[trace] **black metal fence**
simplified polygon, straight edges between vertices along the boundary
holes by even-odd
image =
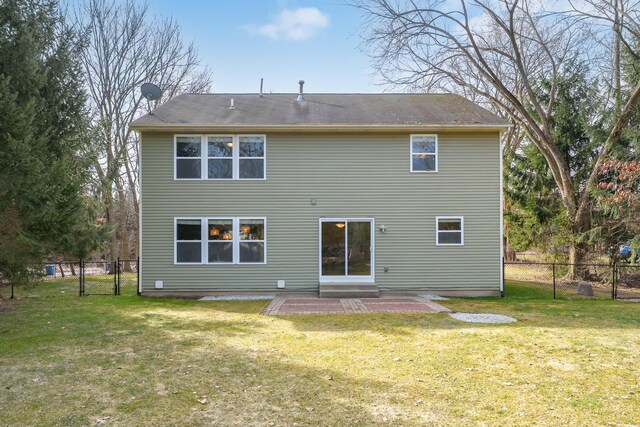
[[[504,262],[504,296],[563,299],[640,299],[640,266],[627,264],[574,264],[562,263],[520,262]],[[572,274],[572,270],[577,270],[579,274]],[[583,279],[575,279],[571,276],[581,277]]]
[[[615,272],[614,292],[617,299],[640,299],[640,266],[635,265],[617,264]]]
[[[33,266],[34,272],[39,278],[28,283],[22,284],[0,284],[0,296],[4,298],[25,298],[48,297],[101,295],[138,295],[139,274],[138,273],[139,259],[131,260],[116,259],[112,261],[59,261]]]

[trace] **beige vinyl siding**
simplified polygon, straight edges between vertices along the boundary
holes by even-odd
[[[174,181],[173,133],[142,132],[142,292],[154,289],[154,281],[163,280],[165,291],[240,291],[251,290],[276,291],[276,280],[286,280],[286,290],[310,291],[318,288],[319,217],[370,217],[375,219],[375,281],[382,290],[500,290],[500,169],[498,133],[439,133],[438,138],[438,173],[410,173],[409,134],[267,134],[267,179],[263,181]],[[267,217],[267,265],[174,265],[174,217]],[[464,246],[436,246],[436,216],[464,216]],[[388,232],[382,234],[376,227],[385,224]]]

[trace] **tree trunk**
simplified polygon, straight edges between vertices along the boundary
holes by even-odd
[[[120,243],[120,252],[121,256],[125,257],[127,259],[121,260],[121,267],[123,272],[128,272],[128,273],[132,272],[131,265],[131,264],[128,259],[129,259],[129,254],[130,254],[128,246],[128,237],[122,236]]]
[[[583,265],[585,261],[587,253],[587,250],[584,244],[579,244],[575,242],[571,242],[569,249],[569,275],[572,280],[581,280],[586,279],[588,269]]]
[[[70,270],[72,275],[75,276],[76,276],[76,272],[75,270],[74,263],[69,263]]]
[[[569,275],[572,280],[581,280],[588,279],[588,268],[584,265],[588,252],[588,244],[583,242],[579,243],[575,241],[575,238],[588,231],[591,225],[591,220],[590,209],[586,209],[579,211],[578,216],[576,216],[572,225],[572,233],[574,240],[570,243],[569,252]]]
[[[115,260],[119,255],[118,239],[117,233],[117,229],[114,228],[110,234],[110,259]],[[106,210],[107,210],[107,223],[111,225],[115,224],[115,217],[113,211],[114,211],[113,206],[108,206]],[[109,273],[112,274],[114,270],[113,269],[113,263],[111,263],[111,268],[109,269]]]
[[[61,275],[62,278],[66,277],[65,276],[63,268],[63,264],[62,263],[58,263],[59,268]]]
[[[503,256],[505,261],[515,261],[516,259],[516,252],[511,248],[509,240],[506,235],[503,238]]]

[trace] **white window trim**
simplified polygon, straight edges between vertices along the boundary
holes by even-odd
[[[206,258],[203,257],[204,264],[211,265],[231,265],[235,264],[236,256],[235,258],[236,238],[236,222],[234,216],[222,217],[208,217],[204,218],[203,234],[206,238],[206,245],[203,245],[202,252],[206,254]],[[222,242],[232,242],[232,253],[233,253],[231,262],[209,262],[208,249],[209,245],[208,226],[209,220],[232,220],[232,241],[222,240]],[[220,242],[214,240],[213,242]]]
[[[234,137],[234,151],[234,161],[234,179],[244,181],[261,181],[266,180],[266,173],[267,143],[267,139],[266,134],[235,134]],[[263,137],[263,157],[240,157],[239,141],[240,137]],[[239,175],[240,169],[239,167],[240,159],[263,159],[263,178],[240,178]],[[247,219],[253,219],[252,217]]]
[[[202,135],[202,146],[204,150],[205,156],[204,158],[203,173],[201,177],[202,180],[219,181],[231,181],[236,180],[236,174],[237,170],[236,163],[236,155],[237,145],[234,135],[224,134],[208,134],[206,135]],[[232,157],[221,158],[219,157],[213,157],[210,159],[230,159],[232,162],[232,178],[208,178],[208,166],[210,158],[208,154],[208,137],[232,137]]]
[[[436,230],[435,228],[436,234],[436,246],[464,246],[464,216],[440,216],[435,218]],[[461,228],[460,232],[461,234],[461,243],[439,243],[439,220],[460,220]]]
[[[240,217],[228,216],[202,217],[196,217],[180,216],[174,218],[174,265],[180,266],[183,265],[210,265],[214,266],[219,265],[267,265],[267,217],[261,216],[244,216]],[[233,262],[229,263],[216,262],[212,263],[208,262],[208,220],[220,220],[222,219],[231,219],[233,224],[233,238],[231,241],[233,245]],[[201,228],[201,262],[177,262],[177,220],[200,220]],[[239,237],[240,232],[239,225],[242,220],[262,220],[264,225],[264,240],[245,240],[241,241]],[[262,242],[264,245],[264,258],[263,262],[240,262],[240,242]]]
[[[411,134],[409,144],[410,142],[410,157],[409,155],[410,171],[412,173],[437,173],[439,166],[439,158],[438,149],[439,143],[437,134]],[[414,170],[413,167],[413,154],[435,154],[435,169],[432,171],[428,171]],[[414,137],[435,137],[435,153],[413,153],[413,141]]]
[[[203,246],[203,234],[202,229],[203,229],[201,217],[190,217],[183,216],[179,217],[175,217],[174,220],[174,265],[200,265],[204,263],[203,252],[202,250]],[[178,241],[177,236],[177,224],[178,220],[200,220],[201,234],[200,238],[201,250],[201,262],[178,262],[177,257],[177,247],[179,242],[198,242],[194,240],[190,241]]]
[[[368,217],[319,217],[318,242],[318,272],[319,282],[324,283],[348,283],[350,282],[375,283],[375,218]],[[370,238],[371,246],[371,275],[367,276],[350,275],[346,274],[343,276],[324,276],[322,273],[322,224],[325,222],[370,222],[371,226],[371,234]],[[348,245],[348,236],[345,232],[345,244]],[[348,263],[345,266],[345,273],[348,269]]]
[[[267,263],[267,221],[266,217],[242,216],[244,217],[240,217],[234,218],[237,225],[234,229],[237,239],[237,245],[234,245],[234,258],[235,264],[242,265],[259,265]],[[240,240],[240,224],[242,220],[263,220],[264,233],[263,240]],[[244,243],[249,243],[253,242],[258,243],[263,243],[264,251],[264,262],[240,262],[240,243]]]
[[[173,154],[174,164],[174,181],[193,181],[197,180],[220,181],[263,181],[267,179],[267,138],[266,134],[174,134]],[[232,155],[232,178],[208,178],[208,137],[232,137],[233,146]],[[200,178],[177,178],[177,139],[180,137],[199,137],[201,142],[201,174]],[[239,137],[259,137],[263,138],[263,156],[261,157],[239,157]],[[263,159],[263,178],[239,178],[239,165],[241,159]],[[188,159],[181,156],[180,159]],[[196,156],[190,159],[197,159]]]
[[[203,158],[205,155],[204,148],[206,148],[203,143],[202,135],[186,134],[175,134],[174,137],[173,151],[174,167],[174,180],[181,180],[188,181],[201,180],[203,175],[203,168],[207,162],[203,162]],[[201,137],[201,148],[200,157],[177,157],[177,139],[180,137]],[[177,178],[177,163],[178,159],[200,159],[201,163],[201,174],[200,178]]]

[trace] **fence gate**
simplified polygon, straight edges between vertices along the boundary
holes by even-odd
[[[80,296],[99,295],[137,295],[138,291],[138,260],[124,260],[118,259],[113,261],[81,261],[80,292]]]
[[[117,271],[118,263],[111,261],[81,261],[82,264],[80,282],[80,296],[99,295],[118,295]]]

